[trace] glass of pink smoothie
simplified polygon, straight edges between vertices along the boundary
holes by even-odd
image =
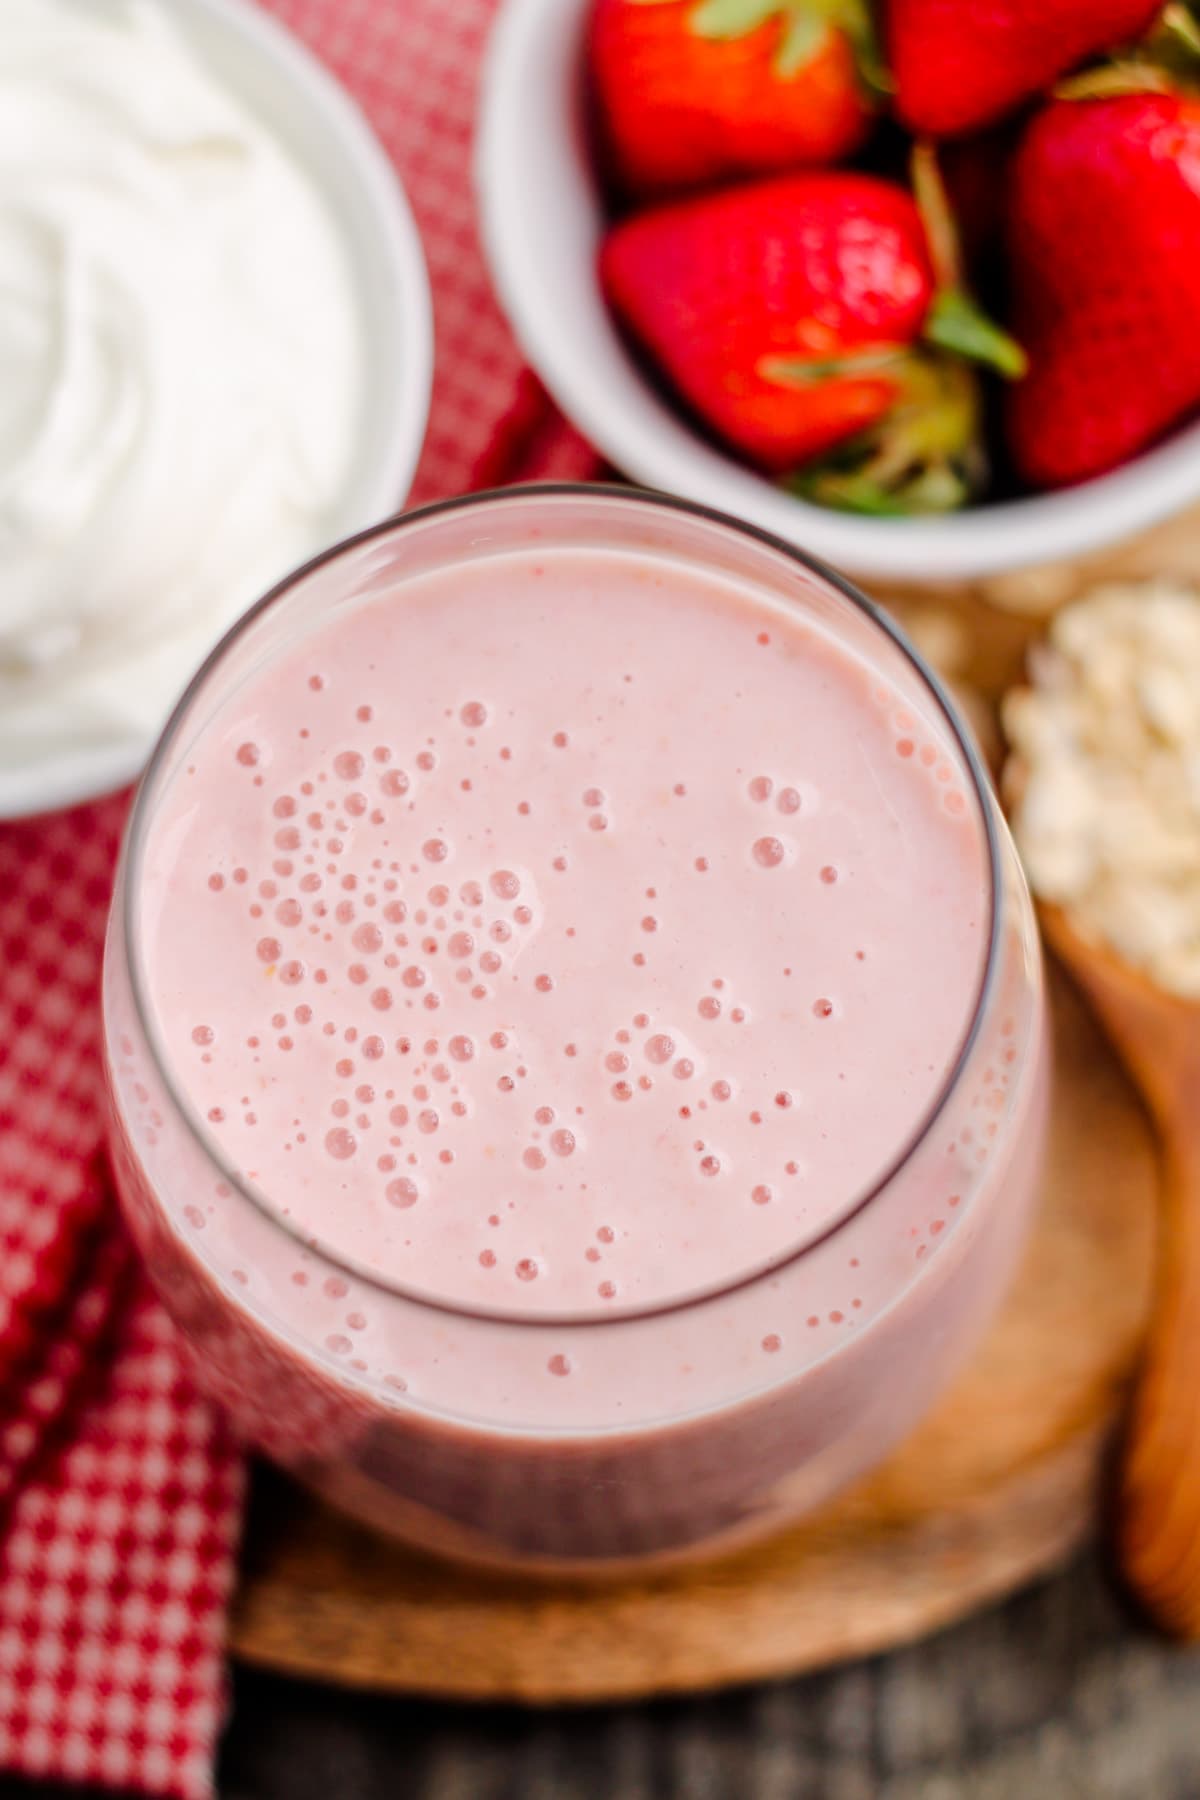
[[[784,546],[698,509],[622,489],[544,487],[476,497],[406,516],[319,558],[252,610],[203,668],[174,714],[138,796],[122,861],[107,952],[105,1000],[114,1159],[128,1219],[203,1379],[251,1441],[358,1515],[439,1551],[506,1564],[585,1568],[678,1555],[760,1533],[812,1507],[879,1458],[918,1417],[976,1339],[1013,1269],[1031,1210],[1048,1090],[1039,951],[1028,894],[984,774],[941,690],[893,626],[841,580]]]

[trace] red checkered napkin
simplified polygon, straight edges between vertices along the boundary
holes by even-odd
[[[0,1588],[0,1766],[189,1800],[208,1794],[223,1692],[222,1619],[231,1583],[242,1488],[241,1461],[187,1378],[168,1322],[148,1292],[116,1219],[102,1159],[98,999],[104,921],[124,803],[120,800],[0,833],[0,1502],[3,1536]]]
[[[0,1768],[184,1800],[210,1796],[224,1690],[222,1642],[244,1485],[239,1456],[189,1380],[171,1329],[134,1263],[115,1213],[101,1154],[98,1000],[104,922],[125,802],[119,799],[23,827],[0,827]],[[495,0],[265,0],[329,62],[362,103],[403,174],[424,236],[435,293],[438,364],[429,437],[413,497],[416,502],[513,479],[587,477],[596,467],[591,451],[560,419],[526,370],[492,299],[476,239],[469,166],[479,60]]]

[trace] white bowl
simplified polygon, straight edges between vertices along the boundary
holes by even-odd
[[[505,0],[488,53],[476,166],[484,240],[498,294],[527,356],[564,412],[606,457],[635,481],[725,510],[791,541],[855,575],[884,582],[958,582],[1077,557],[1140,531],[1200,497],[1200,423],[1192,425],[1119,470],[1063,492],[996,503],[936,519],[878,520],[834,512],[798,500],[704,441],[646,379],[616,330],[599,290],[596,267],[603,222],[601,199],[589,160],[583,118],[581,41],[589,0]]]
[[[168,0],[176,24],[222,81],[270,126],[323,193],[348,249],[368,370],[361,437],[329,538],[334,542],[399,510],[407,496],[424,439],[433,369],[433,329],[429,285],[419,235],[405,195],[391,163],[354,101],[314,55],[252,0]],[[124,786],[141,772],[158,730],[139,741],[127,740],[102,749],[64,750],[0,779],[0,817],[22,817],[72,805]],[[162,694],[161,724],[179,695],[175,688]]]

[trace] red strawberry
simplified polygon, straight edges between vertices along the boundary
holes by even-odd
[[[869,26],[865,0],[595,0],[590,29],[589,59],[602,137],[615,175],[630,192],[645,194],[713,183],[726,177],[832,162],[854,151],[866,133],[873,107],[856,66],[856,49],[866,49]]]
[[[1142,36],[1162,9],[1162,0],[987,0],[987,4],[964,4],[964,0],[884,0],[885,45],[893,79],[895,112],[909,129],[922,135],[953,136],[989,124],[1047,87],[1077,64]]]
[[[617,314],[693,406],[719,434],[767,468],[785,471],[882,417],[899,391],[887,364],[890,351],[917,338],[935,289],[922,221],[910,196],[898,186],[858,173],[789,175],[714,195],[664,205],[615,226],[602,249],[602,285]],[[769,370],[771,359],[811,360],[817,378],[811,386],[786,385]],[[834,372],[845,359],[868,355],[867,368],[843,376]]]
[[[1056,101],[1033,120],[1014,163],[1009,239],[1014,315],[1030,358],[1030,373],[1010,395],[1008,421],[1013,456],[1021,473],[1038,487],[1067,484],[1108,470],[1135,454],[1200,405],[1200,101],[1172,93],[1146,91],[1101,99]]]
[[[788,471],[877,426],[914,387],[930,398],[929,371],[912,349],[923,336],[1013,369],[1021,357],[1015,346],[981,320],[956,285],[939,292],[935,271],[954,261],[940,228],[930,236],[912,195],[893,183],[866,174],[824,172],[784,176],[711,195],[663,205],[615,226],[602,249],[600,279],[620,320],[707,424],[751,460],[773,473]],[[911,471],[888,455],[888,484],[901,485]],[[855,503],[841,477],[836,503]],[[958,395],[955,416],[966,418]]]

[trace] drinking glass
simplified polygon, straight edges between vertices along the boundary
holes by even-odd
[[[785,544],[694,506],[628,489],[567,486],[510,490],[430,507],[365,533],[309,563],[250,611],[202,667],[167,725],[136,800],[119,869],[105,967],[105,1028],[113,1158],[125,1213],[164,1301],[191,1348],[198,1377],[250,1441],[335,1502],[377,1525],[436,1551],[506,1566],[583,1570],[659,1562],[766,1532],[812,1508],[883,1456],[920,1415],[975,1343],[1014,1270],[1033,1205],[1045,1119],[1047,1076],[1041,961],[1030,900],[1010,838],[970,738],[935,679],[893,623],[843,580]],[[468,1308],[356,1265],[292,1226],[279,1194],[262,1191],[230,1167],[161,1041],[144,953],[142,911],[147,847],[188,758],[203,754],[203,732],[238,689],[315,629],[404,588],[428,572],[489,558],[533,546],[628,552],[726,578],[758,602],[815,622],[876,669],[946,747],[982,841],[984,941],[961,1044],[934,1103],[910,1124],[881,1177],[770,1265],[654,1306],[561,1314]],[[603,1376],[593,1383],[540,1381],[551,1357]],[[758,1355],[766,1313],[788,1321],[775,1355]]]

